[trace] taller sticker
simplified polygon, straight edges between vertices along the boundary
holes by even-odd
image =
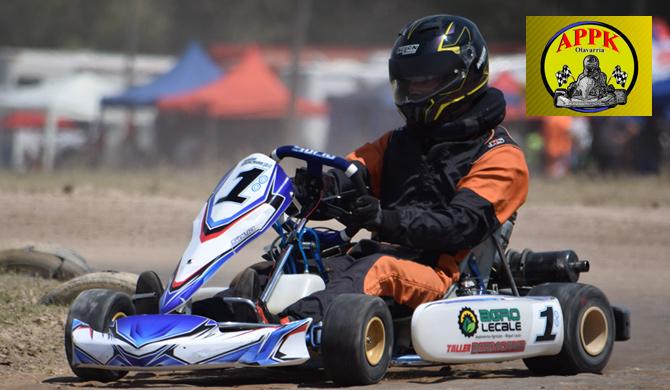
[[[528,115],[651,115],[651,108],[650,17],[527,17],[527,41],[532,30],[539,28],[528,44],[527,70],[528,86]],[[642,19],[649,24],[649,31],[645,33],[643,23],[634,28],[630,25],[631,19]],[[552,20],[552,30],[533,22],[535,18]],[[534,102],[533,95],[538,86],[541,90],[537,100],[543,102]],[[542,43],[540,59],[534,64],[538,50]],[[545,37],[544,44],[538,37]]]

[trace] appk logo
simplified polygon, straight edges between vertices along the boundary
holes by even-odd
[[[637,77],[638,61],[636,52],[629,40],[622,32],[610,25],[598,22],[584,21],[569,25],[560,30],[546,45],[542,57],[542,75],[545,87],[553,98],[554,106],[586,113],[602,111],[626,103],[629,92],[633,90]],[[574,76],[570,67],[578,71]],[[551,76],[555,70],[555,82]]]
[[[651,115],[651,84],[650,17],[527,17],[527,43],[528,47],[527,62],[527,102],[529,115],[593,115],[599,113],[603,115]],[[552,23],[538,23],[536,19],[547,20]],[[537,91],[539,79],[541,87]]]

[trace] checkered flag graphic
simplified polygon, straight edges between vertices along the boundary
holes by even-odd
[[[617,84],[622,85],[620,86],[625,87],[625,84],[627,80],[627,73],[621,69],[622,68],[618,65],[617,64],[612,74]]]
[[[562,85],[567,83],[568,79],[568,78],[572,76],[572,74],[568,66],[569,65],[563,65],[563,69],[555,73],[559,87],[563,86]]]

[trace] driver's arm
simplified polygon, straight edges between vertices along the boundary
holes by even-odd
[[[402,207],[395,210],[383,210],[383,223],[379,230],[382,239],[411,247],[442,252],[454,252],[475,246],[482,241],[512,215],[525,201],[528,190],[528,170],[522,151],[514,145],[502,145],[489,151],[476,161],[468,174],[459,181],[455,195],[447,207],[439,209],[428,209],[417,206]]]
[[[389,131],[376,140],[365,144],[346,156],[347,159],[354,162],[359,168],[363,169],[365,182],[370,188],[373,195],[378,198],[380,197],[381,183],[384,155],[391,136],[393,132]]]
[[[365,184],[369,187],[373,195],[378,198],[380,197],[380,192],[384,153],[388,144],[392,132],[388,132],[376,140],[363,145],[347,155],[346,159],[353,162],[362,173]],[[335,169],[331,169],[325,175],[324,180],[327,184],[325,190],[326,195],[334,195],[343,193],[354,189],[353,183],[342,171]]]

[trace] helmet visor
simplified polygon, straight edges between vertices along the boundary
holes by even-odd
[[[444,91],[448,91],[452,89],[457,88],[464,78],[465,74],[461,71],[457,71],[446,75],[398,78],[391,81],[395,103],[398,105],[409,103],[416,103],[421,102],[434,95]]]

